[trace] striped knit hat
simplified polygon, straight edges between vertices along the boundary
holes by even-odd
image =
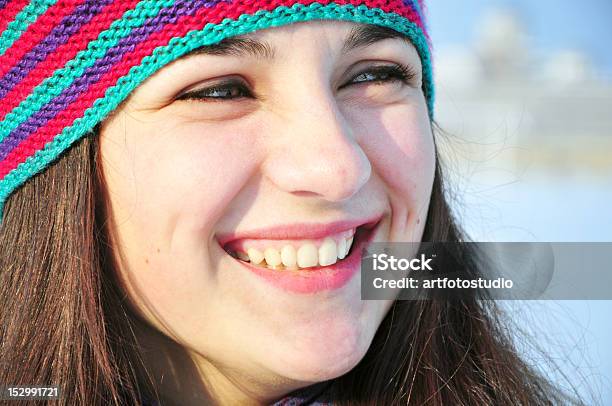
[[[333,19],[386,26],[407,35],[413,41],[422,61],[424,82],[423,87],[431,117],[433,110],[433,90],[429,39],[425,27],[423,0],[319,1],[231,0],[0,0],[0,138],[0,219],[5,201],[14,190],[49,165],[72,144],[87,134],[125,99],[143,81],[165,65],[199,47],[216,43],[225,38],[275,26],[316,19]]]

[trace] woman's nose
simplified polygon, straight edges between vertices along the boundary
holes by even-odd
[[[357,142],[350,124],[340,111],[333,95],[318,91],[316,95],[311,93],[308,98],[301,100],[312,100],[295,107],[285,107],[278,123],[279,129],[275,130],[270,140],[272,144],[263,167],[266,176],[278,187],[294,195],[309,196],[316,196],[329,201],[340,201],[348,199],[357,193],[371,176],[371,166],[368,158]]]

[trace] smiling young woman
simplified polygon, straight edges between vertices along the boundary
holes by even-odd
[[[431,404],[500,405],[553,403],[567,400],[517,355],[492,301],[361,301],[359,272],[361,249],[371,241],[460,241],[464,239],[446,203],[433,130],[433,92],[429,44],[421,1],[308,2],[73,1],[0,2],[1,21],[12,21],[1,36],[0,208],[5,201],[0,236],[0,385],[61,385],[63,404],[140,404],[156,400],[165,405],[235,404],[316,404],[361,405]],[[466,270],[474,258],[465,258]]]

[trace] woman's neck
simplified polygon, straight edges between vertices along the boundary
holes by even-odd
[[[198,354],[191,353],[183,346],[151,327],[140,324],[135,330],[141,351],[146,372],[138,370],[139,383],[151,382],[143,387],[150,387],[152,383],[161,401],[164,406],[181,405],[181,406],[218,404],[269,405],[293,391],[309,385],[309,383],[298,383],[290,380],[259,376],[247,375],[235,369],[221,368]]]

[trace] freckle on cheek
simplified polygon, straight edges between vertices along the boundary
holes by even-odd
[[[147,258],[145,258],[145,263],[148,264],[149,264],[149,259]]]
[[[158,247],[157,249],[157,253],[160,253],[160,249]]]

